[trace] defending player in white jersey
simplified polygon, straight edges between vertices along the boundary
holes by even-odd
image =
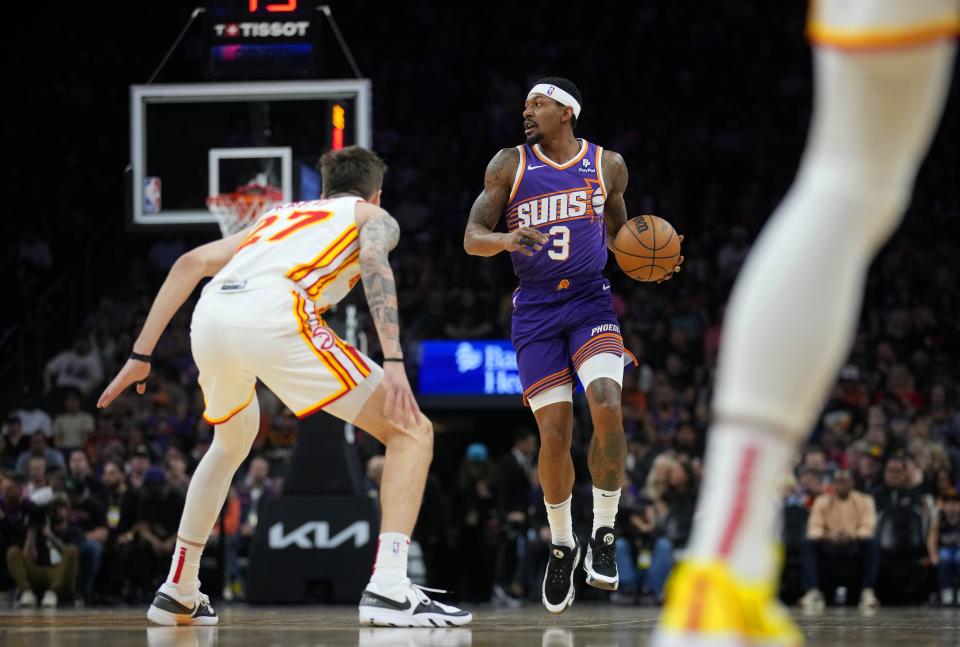
[[[258,377],[300,418],[322,409],[370,433],[387,447],[381,490],[382,521],[375,570],[360,602],[359,617],[361,624],[400,626],[439,626],[467,624],[472,614],[433,601],[407,578],[407,553],[432,455],[433,429],[418,407],[404,372],[394,276],[387,257],[400,238],[397,222],[379,206],[385,165],[372,151],[351,147],[325,154],[320,162],[324,194],[322,200],[277,206],[261,216],[252,228],[191,250],[178,259],[158,293],[129,360],[99,398],[98,407],[106,407],[132,383],[143,395],[152,352],[166,325],[204,277],[214,277],[204,289],[192,318],[191,341],[206,406],[204,419],[215,426],[214,441],[197,468],[189,485],[170,572],[146,615],[157,624],[216,624],[218,619],[206,596],[199,592],[198,572],[201,553],[223,504],[236,469],[246,457],[259,428],[259,408],[254,388]],[[384,369],[337,336],[321,319],[325,310],[342,299],[361,279],[384,355]]]
[[[869,263],[900,222],[911,195],[913,182],[941,114],[956,50],[952,37],[960,31],[960,0],[812,0],[807,33],[814,46],[815,104],[810,134],[796,181],[756,243],[732,293],[724,327],[704,483],[686,561],[677,568],[667,590],[667,602],[654,643],[656,647],[734,645],[801,645],[802,637],[775,599],[780,566],[775,545],[779,534],[780,484],[811,427],[852,341]],[[868,610],[878,604],[872,591],[864,590],[860,607]]]

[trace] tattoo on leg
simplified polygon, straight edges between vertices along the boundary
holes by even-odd
[[[596,429],[591,439],[588,457],[588,463],[593,483],[596,487],[606,490],[614,490],[619,489],[626,462],[626,443],[622,428],[603,431]]]
[[[626,462],[627,448],[620,413],[620,397],[619,388],[612,380],[595,380],[589,387],[591,398],[591,412],[594,424],[594,431],[588,452],[588,465],[594,485],[600,489],[611,490],[619,489]]]

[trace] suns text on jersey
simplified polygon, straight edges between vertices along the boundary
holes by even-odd
[[[516,211],[520,226],[526,227],[540,225],[550,222],[588,215],[588,211],[591,207],[587,191],[582,189],[565,192],[531,199],[517,205]]]

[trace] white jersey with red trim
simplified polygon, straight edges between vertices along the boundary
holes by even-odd
[[[233,256],[204,289],[191,321],[191,343],[205,402],[204,419],[211,424],[224,424],[252,401],[258,378],[300,418],[321,409],[352,423],[383,377],[382,369],[329,328],[322,319],[323,311],[343,298],[360,278],[358,232],[355,215],[358,197],[342,198],[286,204],[273,208],[259,218]]]
[[[321,312],[343,299],[360,279],[358,230],[355,217],[356,205],[362,199],[352,196],[331,199],[290,203],[279,205],[265,212],[257,221],[232,258],[213,279],[214,284],[236,284],[242,290],[245,283],[261,277],[284,277],[298,285],[306,296],[313,301]]]

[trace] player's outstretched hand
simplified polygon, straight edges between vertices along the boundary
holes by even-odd
[[[390,420],[411,429],[417,425],[422,415],[413,394],[407,378],[403,364],[399,362],[386,362],[384,368],[384,386],[386,390],[386,398],[384,406],[384,415]]]
[[[681,255],[678,259],[672,273],[667,275],[662,279],[656,282],[659,283],[670,280],[673,276],[681,271],[681,266],[685,258]],[[683,235],[679,235],[678,240],[682,244],[684,237]]]
[[[146,388],[146,381],[151,368],[149,363],[129,358],[117,375],[106,388],[101,395],[97,403],[97,408],[105,408],[123,392],[130,385],[136,383],[136,390],[139,395],[143,395]]]
[[[549,236],[535,229],[528,227],[521,227],[506,235],[504,249],[509,252],[519,251],[525,255],[531,256],[542,248],[544,244],[548,242]]]

